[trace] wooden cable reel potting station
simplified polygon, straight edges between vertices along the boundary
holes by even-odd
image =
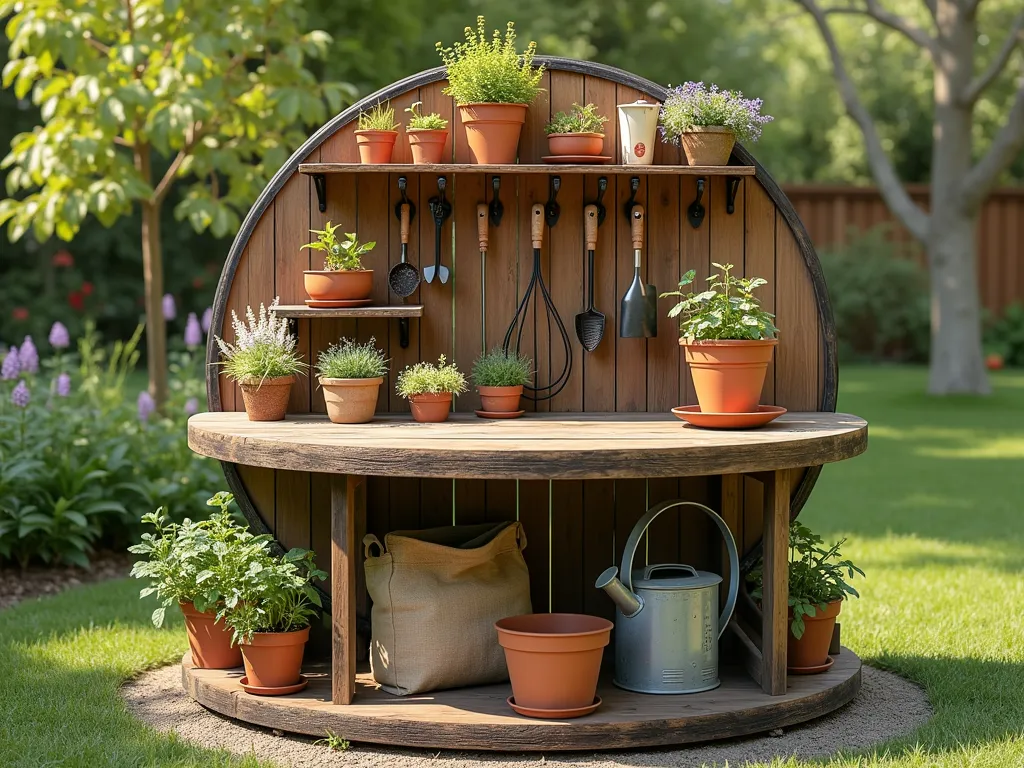
[[[588,62],[537,57],[547,70],[520,139],[518,165],[471,165],[464,134],[440,67],[395,83],[335,117],[294,154],[255,203],[228,254],[217,292],[211,333],[231,339],[230,313],[281,298],[280,316],[292,318],[306,362],[339,338],[375,339],[392,360],[373,423],[345,426],[327,421],[323,394],[312,375],[292,387],[288,418],[282,422],[249,422],[237,387],[208,367],[209,412],[191,417],[188,442],[194,450],[221,460],[230,487],[254,530],[271,532],[282,547],[312,548],[329,574],[323,627],[315,627],[304,669],[312,684],[300,694],[267,699],[242,692],[237,671],[200,670],[183,661],[184,687],[203,705],[229,716],[267,727],[319,736],[329,729],[353,741],[422,747],[485,750],[587,750],[677,744],[761,732],[818,717],[848,702],[860,688],[860,659],[843,648],[828,674],[787,677],[786,671],[788,522],[804,505],[824,464],[857,455],[866,447],[866,423],[836,412],[837,368],[835,330],[818,258],[789,201],[768,174],[738,144],[727,167],[688,167],[677,148],[657,142],[651,166],[622,165],[614,125],[615,106],[642,98],[662,102],[666,89],[629,73]],[[611,653],[606,654],[597,713],[577,720],[550,721],[522,718],[507,708],[508,684],[396,697],[377,689],[363,665],[369,640],[369,602],[362,575],[363,534],[518,519],[525,528],[533,610],[614,616],[614,603],[594,585],[596,576],[619,560],[628,533],[649,508],[671,498],[700,502],[719,512],[735,536],[743,572],[765,554],[764,610],[742,598],[721,644],[722,686],[690,695],[644,695],[610,685]],[[635,276],[630,215],[636,203],[646,212],[641,277],[665,292],[691,267],[701,285],[715,262],[735,264],[737,273],[768,278],[760,296],[782,331],[760,402],[784,406],[790,412],[762,430],[716,431],[688,427],[671,415],[671,407],[697,403],[667,300],[659,302],[656,338],[620,338],[618,304]],[[478,419],[479,398],[473,390],[457,397],[452,418],[443,424],[414,424],[393,380],[405,365],[445,355],[466,371],[480,351],[501,345],[533,274],[531,209],[553,201],[561,211],[554,226],[545,226],[540,273],[571,340],[567,364],[560,332],[537,300],[528,307],[522,350],[535,361],[537,387],[570,370],[554,396],[525,401],[526,417],[506,422]],[[363,262],[375,271],[372,307],[312,310],[304,305],[303,270],[319,268],[320,255],[299,248],[329,219],[377,245]],[[414,165],[401,135],[391,165],[359,165],[354,133],[359,110],[389,99],[397,114],[415,102],[449,120],[448,165]],[[637,563],[686,563],[731,577],[720,539],[707,517],[660,515],[638,548]],[[544,127],[555,112],[590,101],[610,117],[603,154],[615,158],[609,165],[547,165]],[[441,257],[452,279],[425,283],[404,300],[389,291],[387,275],[401,254],[399,205],[412,205],[408,260],[418,268],[435,263],[435,225],[430,206],[442,194],[453,208],[441,231]],[[574,338],[572,318],[588,307],[584,207],[596,203],[602,212],[595,250],[595,307],[607,316],[604,337],[591,353]],[[478,235],[478,205],[488,210],[486,251]]]

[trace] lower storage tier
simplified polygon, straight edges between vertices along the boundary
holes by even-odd
[[[613,750],[684,744],[755,734],[808,721],[838,709],[854,698],[861,685],[861,660],[845,647],[828,672],[816,675],[790,675],[785,695],[769,696],[739,668],[724,668],[721,672],[722,685],[714,690],[690,695],[646,695],[621,690],[603,678],[597,692],[604,702],[594,714],[574,720],[539,720],[518,716],[505,703],[512,690],[507,683],[397,698],[376,688],[367,669],[358,674],[355,701],[346,706],[332,704],[329,665],[312,663],[303,669],[310,685],[300,693],[279,697],[265,697],[246,694],[239,685],[243,670],[205,670],[194,668],[188,653],[182,661],[183,687],[194,700],[217,713],[251,724],[322,738],[328,730],[352,741],[419,748],[532,752]]]

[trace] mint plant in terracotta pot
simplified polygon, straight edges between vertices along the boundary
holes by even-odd
[[[440,113],[421,114],[419,110],[423,102],[416,102],[405,110],[411,115],[406,126],[406,133],[409,142],[414,164],[437,164],[444,162],[444,151],[448,137],[448,121],[441,117]]]
[[[441,354],[436,365],[428,362],[420,362],[405,368],[397,377],[396,388],[397,395],[408,399],[414,419],[419,422],[434,423],[446,421],[450,413],[453,396],[466,391],[466,378],[454,363],[447,363],[445,356]]]
[[[343,338],[338,345],[332,345],[320,352],[316,366],[320,384],[323,390],[328,417],[334,423],[348,424],[365,423],[372,420],[377,404],[379,389],[388,371],[388,358],[375,346],[375,338],[371,337],[365,344],[358,344],[353,340]]]
[[[509,418],[521,415],[520,402],[524,387],[531,379],[533,372],[533,364],[530,358],[511,350],[507,352],[499,346],[477,358],[473,365],[472,378],[481,399],[481,409],[476,415],[483,417]]]
[[[477,16],[477,28],[465,27],[465,40],[445,49],[440,42],[435,45],[446,68],[448,83],[443,92],[453,97],[466,130],[468,148],[473,162],[481,164],[511,164],[516,162],[518,142],[528,106],[533,103],[539,93],[543,68],[532,68],[537,43],[531,41],[522,53],[517,51],[514,23],[508,22],[504,35],[497,30],[488,38],[484,16]]]
[[[394,147],[398,134],[394,110],[389,103],[379,104],[368,111],[359,112],[358,121],[358,129],[354,132],[360,157],[360,162],[364,164],[391,164]]]
[[[589,103],[584,106],[574,103],[569,111],[557,112],[545,129],[548,137],[549,153],[554,156],[574,155],[579,156],[599,156],[603,149],[605,136],[603,126],[608,118],[598,114],[596,105]]]
[[[336,233],[340,226],[328,221],[323,230],[309,230],[317,239],[302,246],[300,250],[308,248],[323,253],[324,269],[304,271],[304,288],[314,302],[355,302],[370,299],[373,283],[373,270],[363,268],[362,258],[375,247],[376,241],[361,243],[357,240],[357,233],[344,233],[344,239],[339,241]]]

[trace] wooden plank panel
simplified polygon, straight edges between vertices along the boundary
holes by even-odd
[[[583,564],[584,553],[583,538],[583,483],[579,481],[553,481],[551,485],[551,539],[550,543],[552,608],[553,612],[565,612],[578,613],[584,611],[584,594],[594,586],[584,577]]]
[[[452,289],[454,296],[454,361],[469,378],[473,363],[483,350],[484,344],[482,327],[481,276],[481,261],[477,228],[477,204],[484,201],[484,175],[462,175],[456,179],[454,214],[455,250],[453,261]],[[454,406],[456,411],[470,412],[480,409],[480,397],[472,383],[467,392],[457,397]]]
[[[706,284],[706,279],[710,273],[710,262],[715,259],[712,254],[710,237],[714,216],[711,196],[710,179],[705,179],[704,191],[699,200],[706,213],[698,229],[693,228],[687,219],[687,211],[698,198],[698,179],[685,177],[680,180],[680,208],[681,214],[679,218],[681,253],[680,264],[680,275],[691,269],[695,270],[695,279],[692,285],[683,289],[684,293],[692,290],[699,292]],[[679,401],[683,404],[697,404],[690,374],[683,355],[680,355],[680,396]]]
[[[311,473],[276,470],[276,498],[277,510],[275,536],[286,550],[294,547],[309,548],[311,544]]]
[[[543,73],[539,86],[542,89],[534,102],[528,107],[526,122],[523,127],[519,144],[518,159],[520,164],[540,164],[542,157],[548,154],[545,128],[550,119],[551,111],[550,107],[552,74],[550,70]]]
[[[757,290],[756,295],[760,298],[762,307],[769,312],[775,312],[776,279],[775,274],[775,242],[776,208],[761,185],[752,179],[743,181],[745,200],[745,262],[744,275],[748,277],[764,277],[769,283]],[[774,357],[769,366],[761,400],[765,404],[775,404],[775,362]]]
[[[467,162],[469,157],[464,155],[464,142],[465,130],[458,117],[452,98],[443,94],[443,88],[447,86],[447,80],[426,85],[419,89],[419,98],[423,103],[421,110],[423,114],[438,113],[444,119],[448,121],[449,129],[449,136],[442,154],[449,162],[455,158],[456,146],[458,142],[460,156]]]
[[[650,282],[655,285],[659,293],[674,289],[681,274],[679,212],[679,180],[674,178],[651,177],[648,183],[647,218],[647,273]],[[676,320],[668,317],[668,311],[674,302],[669,299],[658,299],[658,336],[647,341],[647,411],[667,411],[679,404],[681,348],[678,343],[679,334]]]
[[[295,174],[285,184],[275,199],[275,236],[274,291],[283,304],[301,303],[307,296],[303,284],[303,271],[310,268],[310,250],[300,250],[301,246],[309,241],[310,215],[310,198],[313,194],[311,181],[306,177]],[[289,403],[289,412],[296,413],[308,412],[310,408],[310,395],[308,386],[292,386]],[[296,324],[298,339],[297,350],[306,361],[310,358],[309,320],[298,320]],[[260,284],[250,275],[250,296]]]
[[[816,410],[818,406],[818,384],[817,380],[818,356],[822,342],[816,302],[807,270],[793,234],[779,213],[776,220],[776,295],[777,325],[780,329],[779,344],[776,350],[776,370],[775,383],[776,403],[790,410]]]
[[[275,489],[276,475],[274,470],[240,464],[237,468],[248,498],[268,528],[273,531],[276,525],[275,514]]]
[[[519,519],[525,530],[529,546],[523,552],[530,576],[531,604],[534,612],[547,612],[551,610],[551,561],[552,555],[551,540],[551,481],[519,481]]]
[[[404,110],[419,100],[419,89],[413,89],[390,99],[390,105],[395,111],[395,118],[401,125],[392,156],[392,163],[412,163],[412,156],[406,128],[411,115]],[[425,115],[436,110],[420,108],[420,113]],[[451,122],[446,112],[441,115],[449,120],[449,130],[451,127]]]
[[[362,258],[364,268],[373,270],[373,286],[371,296],[375,305],[387,305],[390,291],[388,285],[389,256],[392,249],[390,241],[390,221],[394,218],[392,208],[389,204],[388,175],[364,175],[356,177],[356,214],[355,231],[360,242],[375,242],[376,246]],[[361,344],[372,338],[378,348],[382,349],[387,356],[390,352],[389,325],[398,321],[378,318],[368,319],[360,318],[356,323],[356,334]],[[382,413],[388,409],[388,382],[378,390],[377,410]],[[399,250],[396,242],[394,249]]]

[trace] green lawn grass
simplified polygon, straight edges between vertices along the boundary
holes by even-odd
[[[845,768],[879,766],[898,768],[1019,768],[1024,765],[1024,455],[1024,373],[1003,373],[995,378],[996,394],[988,400],[924,397],[925,372],[919,368],[843,368],[839,409],[865,416],[871,423],[868,454],[825,470],[802,517],[827,537],[849,536],[845,551],[866,569],[861,601],[848,604],[842,616],[844,642],[872,664],[896,671],[926,687],[936,717],[920,731],[861,755],[839,755],[824,764]],[[0,766],[257,766],[259,762],[192,747],[141,725],[125,712],[116,692],[120,682],[141,670],[178,659],[186,646],[180,623],[155,631],[148,620],[153,604],[136,600],[138,584],[122,581],[87,587],[0,611]],[[774,764],[804,768],[823,763],[793,760]]]

